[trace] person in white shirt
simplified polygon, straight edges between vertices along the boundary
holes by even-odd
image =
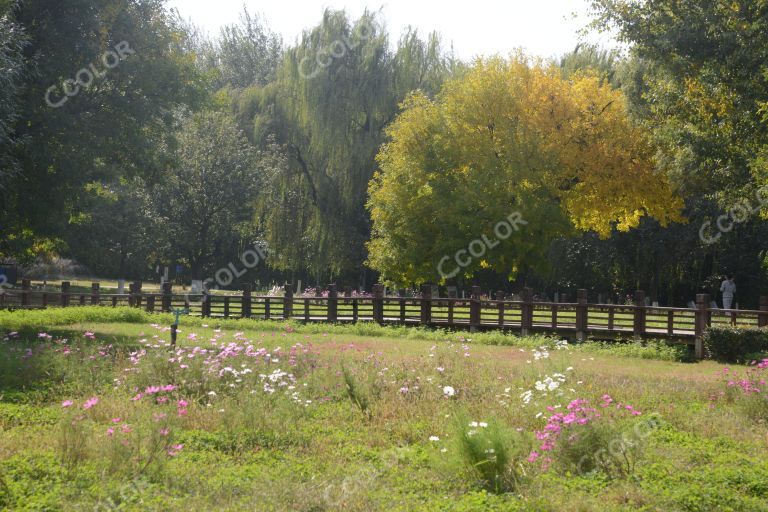
[[[720,291],[722,292],[723,305],[723,309],[729,310],[732,307],[734,294],[736,293],[736,287],[734,279],[734,276],[729,276],[721,285]]]

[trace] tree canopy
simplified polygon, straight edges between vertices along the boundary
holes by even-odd
[[[531,62],[519,54],[508,61],[498,58],[477,62],[463,78],[450,81],[434,101],[417,92],[405,102],[403,111],[387,131],[391,141],[382,148],[378,158],[381,168],[371,185],[369,205],[374,225],[370,248],[370,265],[396,283],[423,282],[436,278],[438,262],[483,234],[493,234],[494,225],[518,211],[529,225],[464,271],[469,274],[486,267],[514,277],[521,266],[537,266],[555,236],[568,233],[571,227],[608,236],[614,227],[622,232],[638,226],[641,218],[648,214],[664,224],[681,220],[682,202],[663,175],[654,172],[653,150],[644,132],[629,120],[623,96],[595,75],[582,74],[565,81],[557,67]]]

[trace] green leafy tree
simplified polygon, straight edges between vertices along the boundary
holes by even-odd
[[[64,2],[25,0],[12,8],[12,19],[25,31],[29,44],[23,49],[29,68],[22,86],[14,134],[27,142],[14,153],[21,169],[11,183],[13,193],[6,207],[18,213],[19,220],[8,237],[23,241],[34,250],[36,240],[59,239],[67,232],[69,218],[79,218],[81,199],[89,194],[85,187],[93,182],[114,183],[122,177],[142,176],[151,183],[167,168],[168,162],[163,156],[172,145],[179,110],[203,101],[205,94],[192,58],[182,50],[183,34],[161,0],[75,0]]]
[[[167,249],[168,239],[165,232],[169,223],[160,217],[152,192],[140,177],[122,180],[113,184],[91,184],[85,188],[91,193],[85,197],[79,216],[70,220],[70,227],[66,237],[69,244],[68,255],[89,269],[95,276],[138,279],[144,278],[151,263],[159,261]]]
[[[185,263],[191,270],[193,279],[203,279],[210,272],[220,256],[239,243],[250,228],[254,213],[253,206],[264,171],[264,163],[233,121],[226,113],[204,112],[192,116],[185,121],[180,135],[177,168],[164,179],[160,196],[160,213],[167,220],[171,259]]]
[[[434,93],[456,65],[443,53],[436,35],[423,42],[414,31],[406,32],[394,53],[375,13],[367,13],[353,23],[343,12],[326,11],[320,25],[304,33],[298,45],[287,50],[274,83],[262,88],[252,88],[236,95],[236,116],[257,145],[264,145],[273,139],[284,148],[285,165],[259,199],[259,218],[274,255],[270,261],[277,269],[298,272],[305,270],[319,282],[322,277],[354,279],[360,274],[367,255],[364,243],[370,236],[370,219],[365,207],[368,183],[375,169],[375,155],[385,139],[384,129],[396,116],[398,103],[415,88]]]
[[[664,224],[681,219],[682,203],[664,178],[654,172],[653,152],[645,134],[630,121],[622,94],[596,76],[587,74],[563,79],[561,70],[553,66],[530,65],[522,54],[510,60],[494,59],[478,62],[463,78],[449,81],[435,101],[414,93],[388,131],[391,141],[383,147],[378,158],[382,170],[371,183],[369,205],[374,223],[369,262],[390,282],[405,284],[451,278],[440,270],[445,261],[485,235],[489,249],[463,266],[463,274],[470,275],[489,268],[514,279],[523,267],[541,268],[551,240],[575,230],[593,231],[606,238],[615,229],[627,231],[638,226],[643,216],[654,216]],[[496,225],[516,212],[528,223],[516,233],[497,234]],[[492,248],[494,234],[500,243]]]

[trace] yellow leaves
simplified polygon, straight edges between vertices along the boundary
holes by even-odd
[[[664,224],[681,220],[682,202],[665,177],[655,172],[654,151],[645,132],[630,121],[624,97],[594,73],[581,73],[564,80],[559,69],[516,55],[509,59],[494,58],[479,61],[461,78],[449,82],[433,102],[421,93],[412,94],[403,104],[404,111],[387,130],[392,142],[383,147],[378,157],[382,172],[371,184],[369,205],[374,225],[370,260],[375,269],[413,278],[431,270],[429,258],[440,260],[446,250],[456,250],[467,244],[466,236],[476,237],[484,231],[483,217],[486,223],[518,210],[529,224],[525,228],[538,236],[522,238],[479,263],[479,268],[492,268],[506,272],[546,248],[551,238],[568,230],[569,224],[583,231],[591,230],[606,238],[614,228],[625,231],[638,226],[643,216],[651,215]]]

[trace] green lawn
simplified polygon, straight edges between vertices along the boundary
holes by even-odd
[[[625,510],[768,510],[767,402],[764,396],[726,383],[748,369],[733,366],[725,376],[714,362],[680,363],[684,351],[663,344],[561,347],[552,338],[515,338],[498,333],[467,334],[361,325],[331,326],[184,318],[176,352],[167,348],[169,316],[124,309],[76,308],[0,314],[0,510],[397,510],[550,510],[554,511]],[[755,387],[765,371],[752,368]]]

